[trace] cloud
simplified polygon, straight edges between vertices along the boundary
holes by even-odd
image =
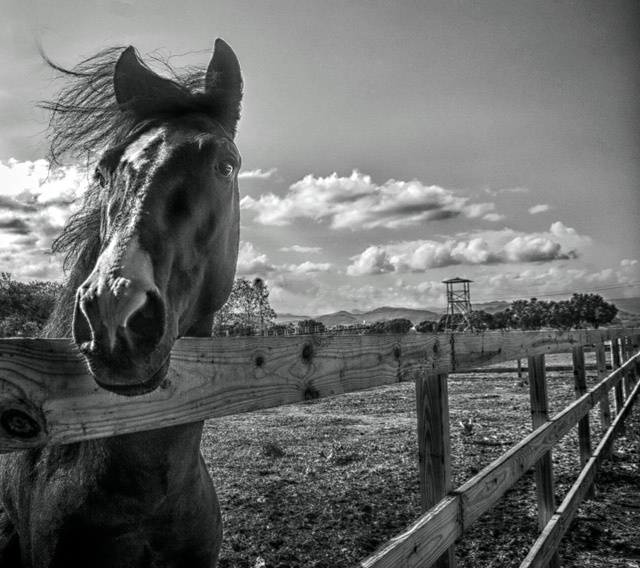
[[[384,247],[370,246],[361,255],[353,258],[354,262],[347,269],[347,273],[352,276],[357,276],[367,274],[381,274],[393,272],[396,268],[390,261],[387,252]]]
[[[638,282],[640,275],[640,264],[636,261],[623,260],[617,268],[606,268],[596,272],[581,268],[566,268],[562,266],[550,265],[541,270],[535,267],[520,271],[502,271],[475,277],[473,287],[481,291],[474,296],[481,302],[496,299],[505,299],[509,300],[535,297],[552,299],[568,297],[575,291],[584,291],[598,293],[603,289],[622,298],[625,294],[624,289],[628,285],[631,293],[636,294],[630,285]]]
[[[531,215],[535,215],[540,213],[545,212],[551,209],[551,206],[547,204],[538,204],[540,205],[536,205],[529,208],[528,211]]]
[[[308,274],[322,272],[327,272],[331,270],[333,266],[331,263],[314,263],[307,261],[297,265],[284,265],[278,268],[278,271],[288,272],[294,274]]]
[[[252,243],[244,241],[240,242],[236,273],[239,275],[261,275],[263,276],[276,270],[276,268],[268,262],[267,255],[256,251]]]
[[[323,249],[320,247],[308,247],[297,245],[293,245],[288,247],[281,247],[279,250],[283,252],[287,252],[306,253],[313,254],[320,253]]]
[[[495,203],[480,203],[478,204],[471,204],[464,207],[464,212],[468,218],[478,218],[483,217],[495,211]]]
[[[354,276],[374,274],[413,272],[423,272],[427,270],[462,264],[475,265],[522,263],[537,263],[578,258],[581,250],[592,244],[589,237],[579,235],[574,229],[566,227],[560,222],[555,222],[548,233],[521,233],[508,229],[500,231],[487,231],[471,235],[467,238],[453,238],[442,241],[426,240],[408,241],[380,246],[371,246],[359,255],[352,257],[352,263],[347,270],[347,274]]]
[[[492,222],[498,222],[503,220],[507,217],[505,215],[496,213],[489,213],[483,216],[483,220],[489,221]]]
[[[30,233],[30,227],[24,220],[17,218],[12,219],[4,220],[0,219],[0,233],[5,232],[10,234],[14,234],[27,235]]]
[[[276,168],[271,168],[271,169],[264,171],[262,169],[258,169],[246,171],[241,171],[238,175],[238,180],[249,179],[268,179],[272,177],[276,174],[277,170]]]
[[[529,192],[529,188],[519,187],[513,188],[506,188],[498,190],[493,190],[489,188],[486,188],[485,191],[488,195],[495,196],[505,194],[523,194]]]
[[[433,185],[428,187],[417,180],[409,182],[390,180],[381,185],[374,184],[371,177],[354,170],[350,177],[340,177],[335,173],[327,177],[307,176],[290,186],[284,198],[269,192],[258,199],[247,196],[241,200],[241,209],[255,213],[255,221],[263,225],[286,226],[298,219],[312,219],[317,222],[328,222],[331,229],[370,229],[380,227],[396,229],[419,225],[428,221],[441,220],[459,216],[474,217],[486,214],[496,207],[492,204],[467,204],[469,198],[457,195],[452,191]]]
[[[3,271],[10,272],[15,279],[45,278],[58,279],[61,275],[59,261],[48,254],[53,238],[60,232],[71,212],[75,202],[83,193],[87,184],[86,170],[76,167],[51,167],[47,160],[26,161],[22,162],[11,158],[8,162],[0,161],[0,255]]]
[[[245,241],[241,241],[239,249],[239,254],[237,268],[237,275],[259,275],[264,276],[275,273],[280,274],[286,273],[294,275],[304,275],[330,271],[334,266],[330,263],[317,263],[306,261],[300,264],[292,264],[274,265],[268,259],[267,255],[256,250],[252,243]]]
[[[87,179],[86,170],[75,166],[59,167],[52,167],[47,160],[26,161],[22,162],[10,158],[6,163],[0,160],[0,192],[2,196],[2,204],[7,207],[12,202],[19,205],[36,207],[54,204],[69,204],[78,198],[85,190]]]

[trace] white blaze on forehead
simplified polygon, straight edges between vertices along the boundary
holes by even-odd
[[[158,136],[160,132],[161,128],[154,128],[144,133],[128,146],[123,155],[123,160],[130,164],[134,169],[138,170],[144,166],[149,162],[150,157],[146,151],[148,147]]]

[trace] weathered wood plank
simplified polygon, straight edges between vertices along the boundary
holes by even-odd
[[[416,378],[416,393],[418,432],[419,476],[422,511],[426,512],[434,506],[452,490],[450,436],[449,425],[449,408],[447,374],[418,374]],[[434,565],[438,568],[455,568],[454,546],[452,545]]]
[[[598,379],[601,382],[606,376],[607,367],[605,346],[604,342],[596,344],[595,352],[596,356],[596,368]],[[608,395],[602,398],[600,405],[600,413],[601,431],[606,432],[611,424],[611,419],[610,398]],[[605,459],[611,459],[612,455],[608,455]]]
[[[580,346],[574,348],[572,354],[574,378],[574,387],[576,398],[582,397],[588,390],[587,386],[585,365],[584,348]],[[592,452],[589,413],[578,422],[578,431],[580,458],[582,468],[591,458]],[[595,495],[593,486],[588,491],[587,498],[592,499]]]
[[[597,330],[586,332],[489,332],[481,334],[395,335],[341,336],[323,335],[312,336],[184,339],[175,342],[169,374],[160,389],[147,395],[131,398],[114,395],[97,387],[75,347],[66,339],[0,339],[0,451],[10,451],[50,443],[67,443],[239,413],[374,387],[410,379],[412,372],[448,373],[453,370],[507,361],[531,353],[569,351],[573,346],[598,339],[624,336],[631,330]]]
[[[622,363],[620,349],[621,348],[620,341],[621,338],[612,338],[611,343],[612,367],[616,369],[620,368]],[[623,389],[623,381],[620,381],[616,386],[614,395],[616,414],[620,413],[624,405],[624,401],[625,397]]]
[[[360,562],[359,567],[364,568],[422,568],[433,565],[453,544],[462,533],[462,529],[459,520],[459,497],[454,495],[445,498],[400,534],[388,541],[367,558]]]
[[[537,495],[539,529],[543,530],[555,512],[556,507],[552,457],[551,449],[541,456],[535,465],[534,475]],[[548,401],[544,355],[538,355],[528,357],[528,366],[532,420],[533,429],[541,427],[548,422]],[[549,560],[549,568],[560,568],[559,555],[554,551]]]

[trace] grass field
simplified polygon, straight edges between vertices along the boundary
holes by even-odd
[[[206,422],[203,452],[220,498],[226,531],[220,558],[220,568],[332,568],[353,566],[420,516],[417,469],[417,442],[414,385],[406,383]],[[583,504],[560,550],[562,567],[640,567],[640,458],[640,422],[637,409],[628,422],[626,433],[616,442],[614,462],[605,465],[597,479],[597,499]],[[449,381],[453,481],[456,488],[531,432],[528,385],[514,373],[451,375]],[[537,515],[532,470],[490,511],[482,517],[455,545],[460,568],[518,566],[537,536]],[[553,454],[557,498],[562,499],[580,470],[576,428],[559,443]],[[551,413],[559,412],[574,396],[572,372],[547,373]],[[596,408],[591,417],[594,446],[601,434]],[[548,365],[570,363],[565,356],[547,357]],[[596,383],[595,371],[587,372],[590,386]]]

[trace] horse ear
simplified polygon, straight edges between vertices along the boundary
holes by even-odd
[[[166,107],[173,101],[174,103],[184,98],[184,91],[175,83],[168,79],[159,76],[141,62],[134,48],[130,45],[122,52],[115,66],[114,79],[114,88],[116,100],[122,110],[132,110],[137,116],[145,116]]]
[[[215,104],[224,114],[226,119],[232,123],[234,127],[240,116],[240,105],[242,98],[243,82],[239,62],[233,50],[224,40],[218,38],[215,42],[214,51],[206,72],[205,81],[205,93],[215,99]]]

